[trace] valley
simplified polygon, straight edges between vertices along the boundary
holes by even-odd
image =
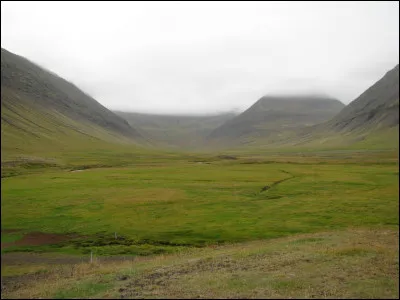
[[[335,99],[306,95],[295,97],[266,95],[242,113],[197,116],[144,114],[109,110],[75,86],[29,61],[2,49],[1,131],[1,214],[2,298],[323,298],[399,298],[399,289],[398,106],[398,65],[348,106]]]

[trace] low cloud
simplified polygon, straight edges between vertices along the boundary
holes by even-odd
[[[106,107],[113,109],[159,113],[208,113],[245,109],[265,94],[308,92],[330,95],[346,103],[350,102],[397,64],[399,53],[399,2],[184,2],[149,3],[145,2],[61,2],[47,3],[1,2],[1,19],[2,47],[38,63],[71,81],[94,97]]]

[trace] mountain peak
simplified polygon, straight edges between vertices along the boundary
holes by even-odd
[[[209,141],[218,139],[225,140],[235,143],[246,137],[253,135],[268,137],[282,133],[292,129],[307,126],[314,125],[328,120],[338,113],[345,105],[338,100],[327,96],[313,95],[266,95],[261,98],[249,108],[241,114],[230,120],[212,132],[209,137]]]

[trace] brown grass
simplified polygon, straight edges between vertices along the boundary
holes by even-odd
[[[259,241],[241,244],[191,250],[180,254],[158,256],[141,260],[123,262],[83,264],[51,267],[34,280],[25,280],[24,284],[13,290],[4,290],[3,298],[31,298],[59,296],[93,298],[228,298],[399,298],[399,250],[398,231],[385,229],[352,229],[346,231],[301,235],[267,241]],[[86,285],[81,284],[90,284],[92,290],[88,292]],[[93,286],[108,287],[96,290]]]

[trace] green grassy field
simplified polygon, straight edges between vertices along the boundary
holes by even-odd
[[[383,160],[346,163],[346,159],[330,161],[319,155],[320,160],[313,163],[311,156],[295,163],[290,158],[287,162],[243,159],[230,160],[214,159],[171,159],[167,156],[151,162],[122,167],[92,168],[77,172],[58,169],[6,178],[2,179],[2,229],[18,229],[24,232],[34,231],[63,234],[70,233],[94,237],[99,233],[105,238],[114,236],[114,232],[130,240],[132,245],[139,243],[192,246],[279,237],[291,234],[314,232],[322,230],[344,228],[350,226],[398,226],[398,162],[389,159]],[[260,191],[265,186],[269,186],[268,191]]]
[[[18,160],[15,155],[2,170],[2,208],[1,215],[3,259],[17,255],[18,264],[2,263],[2,276],[13,284],[5,290],[5,298],[38,297],[63,298],[80,297],[127,298],[228,297],[279,297],[327,298],[331,297],[398,298],[398,225],[399,219],[398,152],[391,150],[309,150],[300,152],[291,150],[261,152],[256,150],[239,152],[225,156],[221,153],[190,154],[141,149],[111,145],[105,147],[93,148],[89,151],[72,150],[61,152],[52,151]],[[48,243],[33,245],[20,242],[34,232],[53,234],[69,238],[56,244]],[[114,255],[132,257],[136,260],[102,261]],[[58,266],[51,257],[67,257],[71,262]],[[99,262],[88,264],[91,251]],[[116,279],[123,275],[129,277],[128,281]],[[54,160],[54,165],[40,162]],[[81,257],[86,263],[76,264]],[[136,285],[144,287],[137,291]]]

